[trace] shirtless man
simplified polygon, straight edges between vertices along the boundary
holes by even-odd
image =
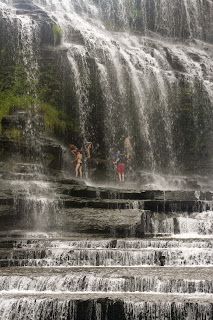
[[[86,154],[88,159],[91,159],[92,157],[93,150],[94,148],[92,142],[87,142],[86,145]]]
[[[69,146],[71,152],[75,157],[76,155],[76,154],[78,150],[78,149],[75,145],[71,144]]]
[[[75,158],[76,159],[72,162],[74,163],[75,161],[75,173],[76,177],[81,177],[82,179],[83,174],[82,170],[83,164],[83,155],[82,151],[78,149],[75,145],[71,144],[69,146],[71,152]]]
[[[133,148],[131,140],[131,137],[129,136],[125,138],[124,143],[124,148],[126,156],[128,162],[132,160],[133,154]]]
[[[82,171],[83,163],[83,154],[81,150],[77,150],[76,155],[76,160],[75,158],[76,165],[75,169],[76,177],[78,177],[82,178],[83,176],[83,169]]]

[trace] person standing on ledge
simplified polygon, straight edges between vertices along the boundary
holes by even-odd
[[[113,163],[116,164],[117,174],[118,174],[119,182],[123,182],[124,184],[125,180],[125,170],[126,168],[125,163],[125,159],[124,155],[122,155],[118,150],[117,157],[117,158],[115,162]]]
[[[76,155],[75,163],[76,162],[75,172],[77,179],[78,177],[82,178],[83,176],[83,152],[81,150],[77,150]]]
[[[127,136],[124,141],[124,149],[127,160],[127,162],[130,162],[132,160],[133,156],[133,150],[132,141],[131,142],[132,138],[129,136]]]
[[[93,156],[94,147],[92,142],[86,142],[84,146],[85,158],[84,156],[85,166],[84,165],[85,174],[86,178],[91,178],[92,174],[92,170]]]
[[[83,176],[83,152],[76,147],[75,145],[71,144],[69,146],[71,152],[74,156],[75,158],[73,162],[74,164],[75,162],[75,176],[78,177],[82,178]]]
[[[92,158],[92,154],[94,149],[93,143],[91,142],[87,142],[85,146],[87,159],[91,159]]]

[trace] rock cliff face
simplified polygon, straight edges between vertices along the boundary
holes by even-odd
[[[135,162],[139,168],[167,173],[211,173],[213,166],[212,148],[213,144],[212,124],[213,120],[213,3],[209,0],[177,0],[173,1],[165,0],[61,0],[40,0],[36,1],[12,0],[0,0],[0,91],[11,90],[39,96],[41,100],[55,105],[64,112],[73,124],[72,130],[67,130],[65,140],[70,141],[72,136],[79,144],[92,140],[95,145],[100,145],[99,151],[101,158],[109,157],[110,147],[122,150],[124,138],[128,135],[133,136],[135,147]]]

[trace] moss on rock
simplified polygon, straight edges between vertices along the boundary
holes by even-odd
[[[70,122],[65,120],[65,115],[54,106],[50,104],[41,101],[28,95],[21,95],[19,96],[10,91],[6,91],[0,94],[0,123],[4,117],[13,113],[18,110],[23,110],[28,111],[32,113],[37,113],[43,116],[45,128],[46,131],[51,132],[56,132],[65,130],[72,125]]]
[[[52,25],[52,29],[54,40],[54,46],[60,45],[62,38],[62,34],[63,36],[62,30],[60,26],[56,24],[54,24]]]

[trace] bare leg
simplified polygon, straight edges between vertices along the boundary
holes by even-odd
[[[121,177],[122,178],[122,182],[125,182],[125,177],[124,172]]]
[[[79,170],[80,164],[77,164],[76,167],[75,171],[76,175],[77,178],[79,174]]]
[[[120,182],[122,182],[122,178],[121,173],[118,173],[119,181]]]
[[[81,178],[83,177],[82,166],[81,164],[79,167],[79,174]]]

